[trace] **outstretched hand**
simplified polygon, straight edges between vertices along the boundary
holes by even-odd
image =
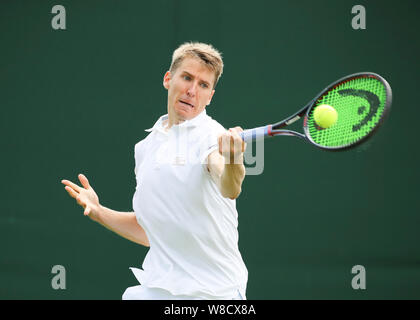
[[[99,208],[100,208],[99,199],[93,188],[91,187],[87,178],[83,174],[79,174],[78,177],[82,187],[81,187],[74,183],[68,180],[62,180],[61,182],[65,185],[65,189],[69,194],[72,198],[76,199],[77,203],[84,208],[84,215],[89,217],[93,220],[97,221]]]

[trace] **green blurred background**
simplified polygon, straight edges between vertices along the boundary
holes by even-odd
[[[172,52],[180,44],[189,40],[211,43],[224,54],[225,70],[207,113],[225,126],[253,127],[284,118],[302,106],[329,83],[349,73],[371,71],[383,75],[393,87],[394,103],[388,120],[371,142],[357,149],[340,153],[325,152],[292,138],[273,139],[265,143],[265,167],[262,175],[246,177],[237,205],[239,214],[240,249],[249,271],[247,299],[420,299],[420,237],[418,121],[417,76],[419,72],[419,1],[227,1],[217,0],[200,2],[188,0],[128,1],[4,1],[0,1],[0,129],[1,163],[0,242],[0,299],[120,299],[126,287],[138,284],[128,267],[141,265],[147,249],[123,239],[83,216],[81,208],[68,195],[59,181],[64,178],[76,181],[78,172],[86,174],[104,206],[123,211],[132,211],[131,202],[135,187],[134,166],[134,144],[146,136],[146,131],[166,109],[166,92],[162,85],[163,76],[169,65]],[[367,30],[353,30],[351,8],[357,4],[365,5],[367,13]],[[66,7],[67,30],[53,30],[51,9],[56,3]],[[366,267],[366,290],[353,290],[351,269],[355,264]],[[63,265],[66,269],[66,290],[52,290],[53,265]]]

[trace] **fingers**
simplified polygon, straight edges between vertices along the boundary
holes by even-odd
[[[81,174],[78,175],[79,180],[84,188],[89,190],[90,186],[89,182],[85,175]]]
[[[81,200],[80,193],[77,192],[72,188],[68,186],[66,186],[65,189],[69,194],[72,198],[76,199],[77,203],[81,206],[84,207],[87,205],[84,203],[85,202]]]
[[[84,209],[84,215],[87,216],[90,214],[92,209],[87,204],[86,199],[86,195],[87,191],[86,190],[91,188],[87,178],[83,174],[79,174],[78,177],[83,187],[84,188],[80,187],[72,182],[68,180],[62,180],[61,182],[65,185],[65,189],[71,197],[75,199],[79,205],[83,207]]]
[[[84,211],[84,215],[86,216],[90,214],[91,210],[91,208],[90,207],[86,207]]]
[[[72,187],[66,186],[65,189],[69,194],[72,198],[76,199],[79,193],[75,192],[74,189],[70,188]]]
[[[239,133],[244,130],[240,127],[234,127],[236,128],[231,128],[227,131],[222,134],[218,137],[219,151],[221,155],[225,156],[225,160],[229,158],[229,163],[237,163],[236,159],[238,159],[238,163],[242,163],[242,155],[246,149],[246,145]]]
[[[68,180],[62,180],[61,182],[65,185],[71,188],[78,193],[79,193],[81,188],[79,186]]]
[[[232,146],[237,146],[241,143],[243,146],[244,142],[239,134],[239,130],[243,130],[239,127],[235,127],[237,128],[231,128],[227,131],[219,136],[218,139],[219,146],[219,150],[221,150],[222,144],[226,143],[227,146],[231,145]],[[240,129],[235,129],[238,128]]]
[[[222,154],[223,150],[222,151],[223,144],[222,139],[223,135],[221,135],[218,137],[218,141],[219,153]]]
[[[68,186],[78,193],[80,193],[81,187],[80,187],[74,183],[68,180],[63,179],[61,182],[65,185]],[[78,175],[79,180],[84,188],[86,189],[90,189],[91,188],[88,180],[85,175],[81,174]]]
[[[236,129],[240,127],[237,127],[235,128],[230,128],[229,131],[232,135],[232,139],[233,138],[236,140],[241,139],[239,133],[240,132],[239,129]]]
[[[232,133],[232,137],[231,142],[235,143],[237,146],[240,142],[241,144],[241,149],[242,153],[245,152],[246,146],[246,144],[238,133],[243,132],[243,129],[240,127],[238,126],[236,127],[228,129],[230,130],[228,131]]]

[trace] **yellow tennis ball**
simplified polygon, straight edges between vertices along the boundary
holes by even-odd
[[[329,105],[323,104],[316,107],[313,114],[315,122],[321,127],[324,128],[328,128],[332,126],[336,123],[338,118],[338,114],[336,110],[331,106]]]

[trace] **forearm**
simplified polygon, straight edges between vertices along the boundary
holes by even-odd
[[[223,196],[232,199],[236,199],[241,192],[242,183],[244,179],[245,175],[245,168],[243,164],[243,160],[241,161],[236,161],[236,163],[225,163],[224,168],[222,174],[220,178],[220,190]]]
[[[129,240],[147,247],[150,245],[146,234],[144,230],[138,223],[134,212],[119,212],[105,207],[101,205],[98,211],[97,219],[96,221],[108,229]]]

